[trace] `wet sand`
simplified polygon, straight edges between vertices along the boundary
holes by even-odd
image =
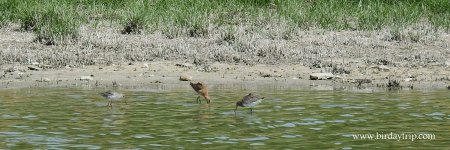
[[[87,66],[79,68],[44,69],[36,71],[22,65],[5,65],[1,67],[16,67],[17,71],[5,73],[0,81],[0,88],[53,87],[78,87],[101,88],[114,88],[113,82],[116,82],[119,87],[125,89],[139,89],[143,90],[147,89],[164,88],[176,89],[177,88],[189,88],[189,81],[181,81],[180,77],[186,78],[193,82],[201,81],[206,83],[213,88],[265,88],[270,87],[275,88],[298,89],[335,90],[361,90],[365,91],[384,90],[386,85],[389,81],[388,76],[392,75],[392,72],[384,71],[368,78],[351,74],[347,75],[336,75],[335,79],[321,80],[311,80],[309,75],[313,72],[319,72],[320,70],[311,69],[301,65],[257,65],[253,66],[239,65],[232,65],[220,63],[215,63],[210,66],[213,68],[210,72],[200,71],[194,66],[190,67],[180,66],[181,63],[165,61],[167,62],[156,62],[125,64],[115,64],[108,66]],[[390,78],[393,80],[399,80],[403,90],[414,89],[421,89],[425,90],[434,89],[442,89],[446,88],[448,81],[433,80],[429,78],[421,78],[417,77],[410,81],[405,81],[405,79],[397,78]],[[372,83],[361,83],[360,85],[356,79],[368,79]]]

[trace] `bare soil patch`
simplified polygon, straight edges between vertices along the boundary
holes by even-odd
[[[434,35],[425,35],[417,41],[409,40],[395,40],[390,32],[376,31],[306,31],[296,32],[290,39],[276,38],[269,36],[256,34],[246,34],[238,28],[232,40],[223,37],[221,33],[211,33],[203,38],[183,36],[173,38],[169,38],[158,32],[137,34],[121,34],[122,27],[111,25],[100,25],[96,28],[85,26],[81,27],[80,40],[76,43],[61,45],[46,46],[33,41],[36,38],[34,34],[17,30],[20,27],[14,26],[1,29],[0,46],[0,88],[36,87],[69,87],[78,86],[101,87],[112,87],[113,80],[125,88],[140,88],[144,89],[149,87],[189,85],[186,81],[179,81],[181,75],[191,76],[193,81],[203,81],[211,85],[230,86],[263,86],[272,85],[288,88],[319,88],[323,85],[328,89],[374,89],[385,86],[392,80],[398,80],[404,89],[415,89],[446,88],[450,83],[450,35],[446,33],[441,33]],[[328,80],[310,80],[311,73],[332,73],[334,77]],[[93,79],[81,79],[83,75]]]

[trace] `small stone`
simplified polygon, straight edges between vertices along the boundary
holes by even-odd
[[[179,79],[181,81],[191,81],[193,77],[188,75],[181,75]]]
[[[51,65],[39,64],[41,65],[37,65],[40,67],[46,69],[53,68],[53,66]]]
[[[45,82],[49,82],[52,81],[48,78],[43,78],[42,81]]]
[[[372,83],[372,80],[368,79],[355,79],[355,83],[361,84],[366,83]]]
[[[113,81],[112,84],[113,87],[116,88],[121,86],[123,85],[115,81]]]
[[[416,81],[418,79],[412,78],[405,78],[404,81],[407,82]]]
[[[42,78],[39,80],[35,80],[38,82],[48,82],[52,81],[48,78]]]
[[[259,74],[260,76],[265,78],[268,77],[282,77],[282,75],[276,73],[266,72],[260,72]]]
[[[195,66],[193,64],[189,63],[184,63],[180,64],[176,64],[176,66],[187,68],[192,68]]]
[[[310,76],[310,80],[322,80],[333,79],[334,77],[335,76],[331,73],[312,73]]]
[[[89,81],[94,80],[92,76],[81,76],[80,79],[82,81]]]
[[[268,77],[272,77],[272,75],[270,74],[260,72],[260,76],[265,78]]]
[[[20,75],[23,75],[24,73],[20,71],[14,71],[13,73]]]
[[[148,64],[146,63],[145,62],[141,68],[149,68]]]
[[[29,70],[33,70],[37,71],[42,70],[42,68],[35,66],[27,66]]]
[[[371,68],[375,68],[379,70],[380,71],[385,71],[385,72],[390,70],[390,68],[384,65],[377,65],[379,66],[374,66]]]

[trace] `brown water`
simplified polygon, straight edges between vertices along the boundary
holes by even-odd
[[[251,115],[248,108],[239,108],[237,112],[233,111],[235,102],[250,91],[246,90],[218,89],[211,93],[212,104],[197,104],[195,92],[187,88],[183,90],[125,91],[127,104],[122,101],[114,102],[112,110],[106,106],[106,100],[96,94],[105,90],[87,89],[16,89],[0,90],[0,142],[0,149],[24,149],[28,148],[45,149],[153,149],[157,148],[170,149],[199,149],[203,148],[220,149],[236,148],[271,149],[364,149],[383,148],[444,149],[450,147],[450,94],[448,90],[436,91],[409,91],[362,93],[363,92],[268,89],[253,91],[267,99],[256,107]],[[355,139],[359,134],[373,134],[373,139]],[[389,139],[391,133],[408,139]],[[432,139],[413,139],[414,135]]]

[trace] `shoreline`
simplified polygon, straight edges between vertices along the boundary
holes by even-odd
[[[82,26],[81,37],[77,43],[47,46],[34,41],[35,37],[33,33],[20,31],[18,25],[0,29],[0,51],[0,88],[53,87],[70,87],[85,86],[96,87],[110,87],[114,81],[129,89],[136,88],[157,87],[161,85],[180,85],[189,84],[178,80],[182,74],[192,77],[192,81],[202,81],[212,85],[238,85],[243,86],[266,85],[275,85],[287,88],[297,88],[308,89],[318,87],[318,89],[384,89],[377,86],[388,84],[389,79],[399,81],[404,90],[412,86],[415,89],[445,89],[450,83],[450,34],[443,32],[433,38],[425,38],[420,42],[406,41],[394,41],[385,39],[391,36],[388,32],[366,31],[299,31],[291,40],[271,39],[258,33],[246,34],[236,34],[236,42],[227,44],[220,37],[220,33],[214,34],[207,38],[199,38],[182,36],[172,39],[166,38],[160,33],[133,35],[126,35],[119,33],[120,27],[116,26],[99,26],[95,28],[90,26]],[[312,73],[332,73],[333,79],[317,81],[309,79]],[[81,77],[91,81],[79,81]],[[92,74],[94,79],[89,79]],[[358,88],[359,81],[362,85]]]
[[[371,83],[362,83],[360,87],[355,79],[360,79],[351,75],[339,76],[333,79],[323,80],[310,80],[309,76],[313,70],[300,65],[259,65],[251,66],[216,63],[212,65],[216,70],[208,72],[199,71],[194,67],[189,67],[179,66],[181,63],[169,62],[151,62],[147,63],[140,63],[106,66],[100,66],[94,65],[81,68],[70,68],[54,69],[32,70],[28,67],[21,65],[8,65],[18,70],[5,74],[0,81],[0,88],[7,89],[32,88],[76,88],[80,87],[114,89],[114,81],[120,89],[131,90],[177,89],[182,89],[189,88],[189,82],[204,82],[208,85],[213,88],[262,89],[267,88],[292,89],[333,90],[365,91],[368,92],[388,90],[386,86],[389,80],[382,76],[370,79]],[[428,80],[414,81],[406,81],[399,79],[391,79],[399,81],[401,88],[397,90],[433,90],[446,89],[449,84],[444,81],[432,81]],[[180,77],[187,79],[191,81],[181,81]]]

